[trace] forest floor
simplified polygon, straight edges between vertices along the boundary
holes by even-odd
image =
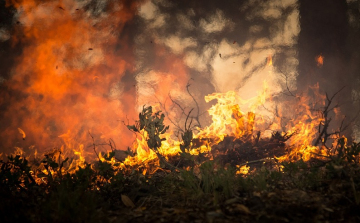
[[[209,153],[196,156],[185,154],[169,158],[168,162],[178,167],[172,170],[157,161],[149,162],[145,165],[132,166],[119,171],[118,165],[109,163],[113,155],[109,153],[104,160],[82,166],[73,171],[67,170],[69,160],[59,160],[47,154],[43,160],[28,160],[20,156],[11,156],[5,161],[1,161],[0,182],[0,196],[2,200],[0,207],[1,222],[360,222],[360,166],[359,162],[360,144],[340,145],[336,154],[326,157],[315,157],[308,160],[286,161],[280,162],[275,158],[288,152],[289,148],[280,140],[259,140],[256,144],[241,140],[227,137]],[[248,173],[239,171],[243,163],[247,163]]]

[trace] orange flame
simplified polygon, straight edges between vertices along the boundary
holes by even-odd
[[[232,136],[236,138],[240,138],[246,136],[253,136],[253,131],[285,131],[287,136],[291,136],[286,142],[290,151],[286,154],[277,158],[279,161],[304,159],[306,161],[315,156],[324,156],[328,154],[328,150],[322,146],[313,145],[314,141],[318,135],[317,129],[324,120],[320,111],[315,109],[316,106],[323,107],[325,100],[325,96],[318,93],[319,89],[318,85],[311,87],[312,94],[315,94],[315,98],[303,96],[296,96],[295,100],[281,107],[277,107],[277,113],[271,122],[269,118],[265,118],[257,108],[272,97],[266,95],[266,85],[265,90],[256,97],[248,100],[242,100],[233,90],[226,93],[214,93],[204,97],[207,102],[216,99],[218,103],[211,107],[208,111],[212,118],[212,123],[208,126],[202,129],[198,129],[198,133],[193,136],[198,139],[211,139],[211,142],[204,140],[206,143],[198,148],[191,148],[190,153],[197,154],[210,151],[212,146],[223,140],[225,136]],[[137,140],[137,158],[128,159],[127,164],[131,165],[151,160],[157,159],[156,154],[147,148],[146,136]],[[165,157],[177,155],[180,151],[179,146],[181,142],[171,139],[170,133],[164,138],[168,139],[159,150]],[[238,170],[238,174],[246,174],[249,168],[244,166]],[[247,112],[241,111],[240,107],[248,108]],[[264,129],[264,122],[268,122],[267,129]]]
[[[10,80],[5,83],[8,89],[21,95],[6,95],[11,104],[4,113],[4,119],[8,120],[7,128],[0,134],[9,148],[19,137],[16,133],[18,126],[26,130],[26,141],[20,142],[22,147],[34,145],[39,148],[60,147],[63,143],[63,138],[58,136],[70,131],[71,138],[81,144],[90,140],[87,133],[90,129],[96,138],[113,139],[119,147],[131,144],[131,135],[120,120],[126,120],[127,116],[133,114],[135,109],[135,88],[128,88],[121,81],[126,72],[133,72],[134,62],[133,49],[129,49],[128,38],[125,32],[120,38],[119,33],[123,31],[124,26],[137,12],[137,3],[125,4],[116,1],[109,3],[106,13],[99,17],[94,16],[78,1],[49,1],[41,2],[34,0],[7,0],[5,5],[17,7],[19,25],[15,26],[16,32],[12,40],[13,44],[20,43],[24,45],[22,53],[17,59],[17,63]]]
[[[267,60],[266,66],[267,65],[268,66],[272,66],[273,64],[272,59],[272,55],[268,55]]]
[[[14,70],[13,76],[7,87],[15,92],[23,92],[21,97],[11,96],[14,102],[4,114],[4,119],[12,120],[4,134],[12,143],[19,135],[16,130],[25,138],[29,139],[28,143],[43,147],[62,145],[60,150],[56,156],[65,157],[70,153],[78,158],[69,167],[83,166],[87,157],[91,157],[84,144],[89,140],[88,133],[90,129],[99,139],[112,138],[121,146],[130,144],[131,140],[130,134],[118,119],[125,119],[126,115],[134,113],[135,89],[125,86],[121,81],[127,71],[131,73],[134,69],[134,59],[133,50],[128,48],[128,37],[120,38],[114,34],[122,31],[126,23],[131,20],[136,13],[137,4],[133,3],[126,7],[116,0],[107,8],[112,9],[103,16],[108,19],[96,18],[81,9],[79,3],[68,1],[39,3],[35,0],[7,0],[6,6],[12,5],[20,10],[19,19],[21,26],[17,26],[17,33],[12,43],[23,42],[26,46],[17,60],[18,65]],[[215,93],[205,96],[205,101],[209,102],[217,99],[217,103],[208,110],[213,123],[194,134],[194,139],[212,139],[211,142],[205,142],[197,148],[193,145],[188,152],[192,155],[210,151],[212,146],[220,142],[227,136],[236,138],[251,137],[255,131],[282,131],[293,136],[287,141],[290,150],[289,154],[279,157],[280,161],[291,159],[301,159],[308,160],[315,154],[326,155],[326,148],[312,144],[318,133],[316,129],[324,119],[319,112],[314,111],[312,104],[324,102],[325,97],[317,93],[318,85],[313,88],[317,103],[309,97],[297,96],[295,102],[278,107],[276,113],[269,118],[265,118],[258,108],[270,100],[265,82],[264,90],[255,97],[247,100],[242,99],[237,92]],[[151,103],[154,98],[158,101],[164,101],[169,92],[179,93],[186,86],[187,68],[183,61],[175,55],[166,56],[166,47],[155,46],[154,70],[149,72],[157,80],[143,80],[140,75],[132,79],[134,85],[149,85],[149,89],[137,98],[140,105]],[[146,165],[152,162],[159,166],[156,153],[147,146],[147,132],[141,132],[133,145],[137,156],[126,158],[121,167],[127,166]],[[157,151],[166,158],[179,154],[181,142],[173,139],[170,132],[162,136],[167,139]],[[323,66],[324,57],[320,54],[316,58],[317,66]],[[266,66],[273,66],[272,55],[267,55]],[[247,174],[249,170],[247,166],[241,166],[238,173]],[[23,154],[23,149],[17,147],[15,153]],[[264,122],[268,122],[268,128],[264,130]],[[99,160],[106,160],[99,152]],[[115,158],[108,162],[115,163]],[[121,45],[121,50],[115,50]],[[14,114],[21,118],[14,118]],[[47,16],[51,13],[52,17]]]
[[[223,140],[225,136],[233,136],[239,138],[245,135],[245,134],[250,135],[252,134],[255,122],[255,114],[253,111],[259,106],[265,103],[267,85],[265,81],[264,86],[264,91],[262,92],[256,97],[246,100],[241,99],[233,90],[223,94],[221,93],[214,93],[209,95],[205,97],[205,101],[208,102],[212,100],[217,99],[217,104],[213,105],[208,111],[212,118],[212,122],[209,126],[205,128],[200,130],[198,134],[195,135],[196,138],[209,138],[218,139],[214,142],[217,143]],[[238,105],[242,105],[250,110],[245,117],[240,110],[240,106]]]
[[[318,55],[315,59],[317,63],[318,68],[319,67],[322,67],[324,62],[324,55],[323,57],[320,53],[320,55]]]

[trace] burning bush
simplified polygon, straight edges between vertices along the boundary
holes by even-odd
[[[41,159],[34,156],[26,158],[22,155],[11,155],[1,162],[1,170],[0,174],[2,202],[3,215],[7,221],[17,221],[25,219],[35,222],[46,221],[62,222],[99,221],[150,221],[162,219],[169,221],[196,219],[212,221],[226,218],[229,222],[241,216],[248,221],[278,220],[305,221],[348,218],[354,220],[360,217],[352,211],[360,204],[360,190],[359,165],[360,143],[348,143],[346,138],[340,136],[340,130],[330,134],[328,127],[331,98],[327,97],[327,103],[321,104],[323,109],[314,110],[309,106],[297,107],[297,112],[307,112],[296,121],[289,119],[285,126],[292,127],[287,132],[277,130],[281,123],[275,123],[279,118],[279,113],[270,118],[255,111],[260,107],[264,107],[265,102],[262,97],[242,102],[234,92],[223,94],[212,94],[206,100],[218,99],[218,103],[212,106],[209,112],[213,120],[211,125],[203,129],[192,126],[191,109],[185,119],[185,128],[178,140],[173,139],[165,122],[165,114],[151,106],[144,106],[135,125],[127,125],[138,137],[134,145],[135,150],[127,150],[128,156],[123,160],[118,159],[116,153],[118,152],[111,141],[107,145],[113,150],[105,154],[96,152],[98,145],[93,141],[93,148],[98,160],[87,163],[83,157],[83,150],[74,151],[76,156],[67,158],[63,148],[48,153]],[[250,108],[247,112],[240,111],[240,107]],[[302,97],[295,97],[297,102],[302,103]],[[338,207],[338,201],[344,204]],[[267,126],[265,130],[260,129]]]

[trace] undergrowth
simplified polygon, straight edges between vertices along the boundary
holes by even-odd
[[[124,222],[136,219],[145,214],[138,214],[152,210],[167,210],[171,208],[198,208],[205,209],[213,216],[220,211],[230,216],[238,213],[247,215],[249,220],[260,221],[264,216],[271,218],[270,212],[266,215],[267,206],[275,202],[272,198],[276,193],[280,194],[293,190],[316,194],[321,194],[328,203],[324,204],[331,214],[335,210],[337,202],[341,201],[345,213],[355,215],[351,219],[359,219],[358,214],[354,214],[351,210],[359,208],[360,198],[360,167],[359,163],[360,143],[346,144],[344,139],[340,138],[333,154],[319,159],[314,158],[306,162],[302,160],[260,165],[253,166],[248,174],[237,174],[238,167],[228,164],[224,164],[210,159],[200,162],[194,162],[194,157],[187,153],[185,149],[190,145],[189,139],[183,144],[181,158],[186,167],[180,168],[168,163],[160,153],[156,152],[162,162],[167,162],[164,168],[160,168],[154,173],[148,174],[138,169],[123,170],[118,168],[120,163],[109,163],[115,153],[108,153],[103,159],[92,163],[86,163],[74,169],[69,169],[69,158],[61,160],[54,156],[47,155],[41,160],[29,160],[18,155],[12,155],[0,161],[0,210],[3,222]],[[151,117],[152,112],[149,108],[143,115],[147,116],[139,124],[129,127],[136,132],[145,129],[152,132],[154,139],[148,138],[149,147],[156,150],[161,146],[161,135],[167,128],[162,124],[163,116],[158,113]],[[326,215],[316,209],[319,216],[340,219],[345,216],[330,214]],[[287,215],[283,218],[296,220],[296,217]],[[189,129],[184,138],[193,135]],[[148,119],[155,120],[156,125],[151,125]],[[261,200],[260,205],[256,203],[256,199]],[[290,201],[283,199],[285,203]],[[207,210],[215,210],[214,213]]]

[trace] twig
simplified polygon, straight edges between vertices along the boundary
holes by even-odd
[[[326,105],[321,113],[322,113],[324,120],[324,122],[320,122],[319,125],[319,130],[318,128],[319,135],[317,139],[316,140],[314,145],[317,146],[320,142],[321,141],[323,145],[325,145],[329,136],[336,134],[337,132],[329,133],[327,132],[328,130],[329,125],[332,119],[331,117],[329,118],[328,116],[329,112],[338,107],[338,105],[333,106],[332,108],[330,107],[336,95],[342,91],[345,87],[344,85],[342,88],[341,88],[336,92],[329,98],[328,94],[326,92],[326,101],[327,99]],[[341,128],[340,130],[339,132],[341,132]]]
[[[355,120],[359,117],[360,113],[360,109],[355,116],[350,120],[348,124],[343,127],[342,127],[344,120],[345,122],[346,115],[344,118],[342,122],[340,127],[339,134],[341,134],[341,132],[346,130],[350,125],[351,123],[355,122]]]
[[[201,128],[201,124],[199,118],[200,109],[198,104],[196,100],[192,94],[191,93],[189,89],[189,87],[191,86],[190,82],[189,84],[190,80],[194,80],[192,78],[189,80],[186,87],[187,89],[188,94],[191,96],[196,105],[197,109],[197,117],[196,115],[195,119],[197,122],[199,127]]]
[[[332,159],[328,156],[327,156],[313,152],[310,152],[310,154],[311,154],[322,157],[330,159]]]
[[[244,165],[255,163],[256,163],[268,160],[275,160],[275,158],[271,158],[267,157],[267,158],[260,159],[258,160],[248,161],[244,163],[238,165],[240,166],[240,167]]]
[[[181,169],[176,166],[173,165],[166,161],[166,159],[159,153],[157,149],[155,150],[153,150],[156,154],[160,161],[162,162],[170,168],[170,170],[173,170],[171,171],[176,170],[181,171]]]
[[[94,138],[91,134],[89,130],[88,132],[89,134],[92,139],[93,143],[93,149],[95,153],[99,160],[100,160],[100,158],[97,152],[96,151],[96,146]]]
[[[287,96],[291,96],[297,98],[299,98],[291,92],[288,85],[288,75],[286,75],[279,67],[278,70],[282,73],[285,78],[285,81],[287,90],[290,94],[290,95],[283,93],[284,94]]]
[[[177,102],[173,99],[172,98],[170,92],[168,95],[170,99],[172,102],[173,103],[179,107],[181,109],[182,113],[182,114],[186,115],[184,107],[183,109],[182,106]]]
[[[190,129],[191,124],[192,122],[192,118],[188,127],[187,126],[187,122],[190,115],[193,110],[193,107],[189,112],[187,116],[184,124],[185,128],[185,132],[189,129]]]
[[[180,109],[182,114],[180,115],[184,115],[186,116],[185,127],[185,131],[176,123],[167,115],[167,117],[174,126],[178,128],[179,131],[184,133],[185,132],[187,127],[186,128],[186,123],[188,118],[195,119],[197,122],[198,123],[197,126],[201,128],[201,125],[199,119],[200,116],[199,111],[199,106],[197,102],[191,93],[190,94],[189,88],[190,84],[187,85],[187,90],[189,94],[192,98],[196,104],[198,112],[196,113],[199,113],[195,116],[189,116],[189,115],[194,108],[192,108],[190,112],[188,114],[186,113],[184,108],[177,102],[172,98],[170,93],[169,92],[169,97],[173,104],[174,104]],[[159,102],[165,110],[166,114],[168,114],[167,109],[166,111],[165,105],[162,105],[163,104]],[[190,124],[188,128],[190,129]]]
[[[109,140],[109,146],[110,146],[112,151],[116,150],[116,145],[113,139],[111,137]]]
[[[183,132],[183,131],[179,125],[179,124],[174,122],[170,117],[168,112],[166,108],[166,100],[164,104],[163,104],[158,100],[160,102],[158,102],[163,109],[165,113],[167,118],[178,130]],[[175,104],[175,101],[172,100],[170,93],[169,92],[169,97],[171,101]],[[185,114],[182,108],[180,105],[178,105],[180,109],[182,109],[183,113]]]

